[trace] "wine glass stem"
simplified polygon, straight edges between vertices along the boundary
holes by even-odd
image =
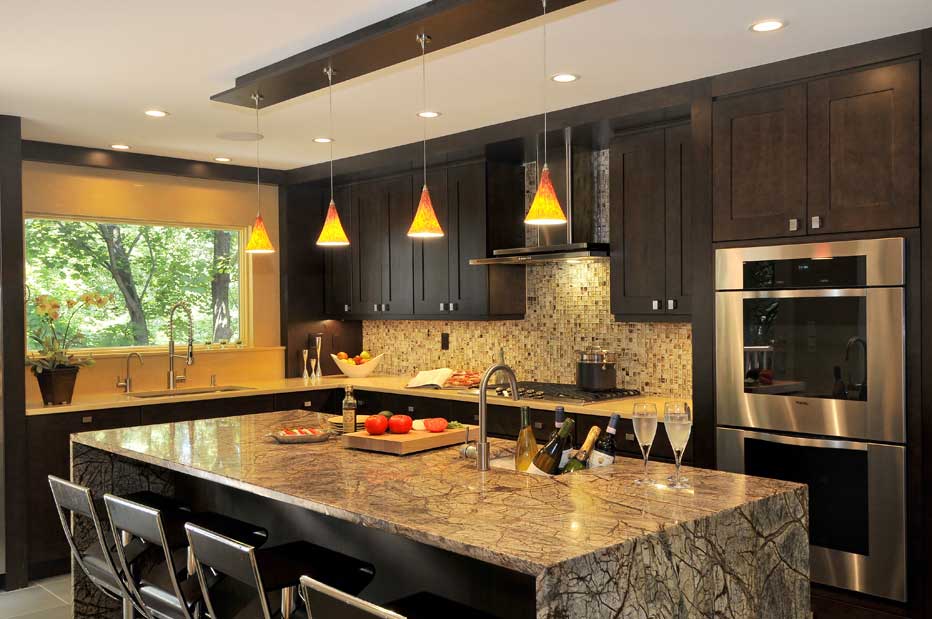
[[[644,461],[644,475],[643,477],[646,482],[649,479],[648,472],[648,466],[649,454],[651,447],[650,445],[646,445],[641,447],[642,452]]]
[[[683,452],[681,451],[674,451],[675,459],[675,467],[674,486],[680,486],[680,475],[681,463]]]

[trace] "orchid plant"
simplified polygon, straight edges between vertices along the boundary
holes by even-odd
[[[114,299],[114,294],[106,295],[96,292],[88,292],[75,299],[66,299],[64,310],[60,300],[48,294],[37,295],[33,302],[34,311],[41,321],[40,326],[28,334],[29,338],[38,345],[38,349],[34,354],[26,356],[26,363],[37,374],[47,370],[53,370],[61,368],[93,366],[93,359],[90,355],[81,357],[70,353],[69,349],[82,342],[84,337],[80,332],[72,328],[72,321],[79,312],[95,309],[102,309]]]

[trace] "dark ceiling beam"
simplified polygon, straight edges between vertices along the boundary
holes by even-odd
[[[256,183],[256,168],[252,167],[206,162],[162,156],[123,152],[35,141],[22,141],[22,159],[28,161],[83,166],[113,170],[161,174],[201,179]],[[285,171],[262,168],[260,178],[263,183],[281,185],[285,180]]]
[[[252,93],[259,92],[263,95],[260,107],[266,107],[325,88],[329,84],[322,70],[332,63],[335,73],[335,82],[344,82],[417,57],[421,52],[415,36],[424,32],[432,38],[428,50],[433,52],[543,15],[541,0],[434,0],[252,72],[236,77],[234,88],[212,95],[212,100],[253,108]],[[547,11],[552,12],[580,3],[586,0],[548,0]]]

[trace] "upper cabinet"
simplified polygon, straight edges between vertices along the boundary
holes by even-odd
[[[715,102],[713,120],[713,199],[714,241],[721,241],[803,235],[813,233],[866,231],[918,226],[919,216],[919,123],[918,64],[910,62],[843,74],[783,88],[725,98]]]
[[[690,213],[687,197],[690,184],[690,129],[687,124],[674,127],[657,129],[617,138],[612,142],[610,154],[610,231],[612,251],[611,258],[611,308],[616,320],[688,320],[691,279],[688,249]]]
[[[514,318],[523,316],[525,309],[525,267],[512,265],[470,266],[469,259],[488,256],[494,249],[523,245],[523,172],[520,165],[481,160],[430,169],[428,179],[432,203],[446,236],[434,239],[412,239],[406,236],[422,186],[421,174],[409,174],[339,187],[337,194],[351,206],[346,217],[337,203],[352,245],[346,248],[328,248],[325,263],[325,306],[328,317],[362,319],[469,319]]]

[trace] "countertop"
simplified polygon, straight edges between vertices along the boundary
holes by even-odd
[[[746,519],[764,509],[779,538],[789,521],[804,525],[806,492],[803,485],[709,470],[683,468],[695,488],[675,491],[663,486],[640,487],[633,482],[641,473],[640,460],[621,458],[615,465],[552,478],[495,469],[481,473],[453,447],[402,457],[345,449],[337,439],[320,444],[278,445],[267,434],[282,427],[316,424],[317,414],[302,410],[73,434],[73,442],[147,464],[212,481],[344,520],[381,530],[530,575],[538,575],[568,561],[672,530],[689,532],[717,515],[736,510]],[[674,470],[671,464],[651,463],[651,473],[655,479],[664,479]],[[511,446],[510,441],[493,440],[493,451],[501,453]]]
[[[341,375],[324,377],[317,381],[296,378],[257,382],[240,382],[236,385],[249,388],[237,391],[179,395],[148,398],[138,398],[121,393],[109,393],[83,397],[69,405],[44,406],[40,403],[27,403],[26,416],[145,406],[160,404],[198,401],[292,392],[335,389],[353,385],[355,389],[477,403],[478,395],[462,390],[445,390],[426,388],[405,388],[410,377],[378,375],[360,379],[352,379]],[[614,413],[630,418],[635,404],[641,402],[655,403],[662,419],[664,402],[673,398],[657,396],[637,396],[586,405],[573,404],[549,400],[515,400],[491,395],[488,399],[489,404],[513,406],[526,406],[540,410],[554,410],[556,406],[563,406],[567,412],[588,414],[598,416],[609,416]]]

